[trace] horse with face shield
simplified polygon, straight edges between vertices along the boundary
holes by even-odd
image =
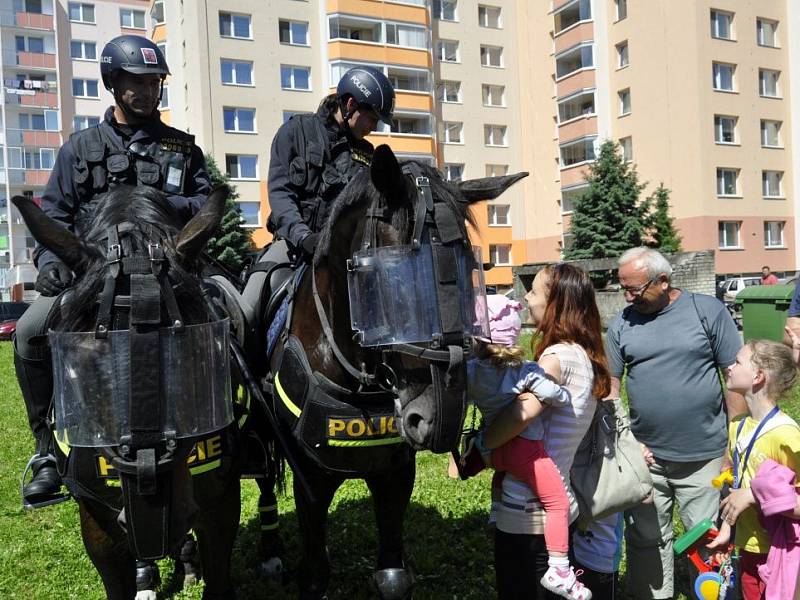
[[[403,518],[414,485],[416,449],[448,452],[457,446],[465,412],[465,359],[471,336],[487,329],[481,262],[468,240],[469,203],[494,198],[527,173],[451,184],[442,180],[438,172],[425,164],[410,161],[401,166],[387,145],[376,148],[370,171],[355,176],[335,201],[312,264],[296,275],[286,310],[270,329],[272,351],[268,384],[281,422],[291,432],[307,486],[295,482],[295,495],[303,542],[303,559],[298,573],[302,598],[324,598],[329,576],[326,536],[327,511],[336,490],[346,478],[364,478],[374,499],[379,538],[375,582],[381,598],[407,598],[413,582],[403,557]]]
[[[77,276],[76,286],[63,293],[50,316],[49,342],[53,353],[56,436],[64,453],[60,458],[64,480],[79,504],[84,545],[103,581],[108,599],[155,598],[153,581],[145,581],[151,561],[176,552],[191,527],[197,533],[206,584],[203,598],[233,598],[234,593],[230,575],[230,558],[239,520],[238,433],[233,418],[228,351],[229,324],[209,317],[200,285],[198,255],[217,227],[224,212],[228,189],[216,189],[196,216],[183,227],[162,193],[149,188],[118,187],[96,199],[89,217],[76,219],[76,236],[46,216],[31,200],[16,196],[13,200],[36,240],[56,254]]]

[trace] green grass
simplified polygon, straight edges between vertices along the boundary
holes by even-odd
[[[20,505],[19,476],[32,449],[23,404],[14,374],[10,343],[0,343],[0,412],[3,416],[0,432],[0,598],[101,600],[104,596],[100,580],[85,553],[80,536],[76,503],[69,502],[35,511],[24,511]],[[417,580],[415,599],[460,599],[493,597],[492,545],[485,528],[489,496],[489,473],[485,473],[465,483],[446,477],[447,457],[427,453],[419,453],[416,484],[406,521],[406,546]],[[377,544],[371,502],[364,482],[350,480],[337,493],[330,511],[329,547],[333,565],[330,598],[373,598],[370,581]],[[296,598],[296,587],[292,581],[283,587],[258,574],[258,552],[257,487],[249,480],[243,483],[241,524],[234,555],[234,577],[240,599]],[[296,564],[300,550],[292,493],[279,498],[280,525],[289,566]],[[797,389],[783,407],[791,416],[800,417],[800,393]],[[200,585],[189,590],[172,594],[165,592],[159,597],[188,599],[201,598]],[[164,561],[162,569],[166,589],[170,589],[170,565]],[[685,591],[687,578],[680,570],[675,584]]]

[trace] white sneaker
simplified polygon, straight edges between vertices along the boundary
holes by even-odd
[[[568,570],[561,570],[551,566],[541,579],[542,586],[551,592],[568,599],[575,600],[591,600],[592,596],[591,591],[578,581],[576,575],[580,575],[582,571],[575,573],[572,567]]]

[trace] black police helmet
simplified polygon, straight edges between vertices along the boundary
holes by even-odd
[[[339,82],[337,88],[337,95],[344,101],[349,95],[354,98],[359,106],[366,106],[373,110],[381,121],[390,125],[395,105],[395,94],[393,86],[385,75],[381,71],[368,66],[352,68],[346,72]]]
[[[117,71],[122,70],[134,74],[158,74],[163,78],[170,73],[164,55],[154,42],[144,37],[133,35],[122,35],[113,39],[106,44],[102,52],[100,62],[102,80],[106,89],[113,90],[113,76]]]

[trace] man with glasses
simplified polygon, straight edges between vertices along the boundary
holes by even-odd
[[[623,375],[630,406],[632,432],[642,444],[654,483],[654,502],[637,507],[626,513],[627,585],[632,598],[673,598],[673,510],[677,500],[682,521],[688,530],[703,519],[717,517],[719,494],[710,481],[720,473],[726,446],[728,418],[745,411],[742,396],[725,394],[718,371],[734,363],[742,342],[734,322],[722,303],[710,296],[688,292],[671,286],[672,267],[663,255],[651,248],[633,248],[619,258],[619,281],[628,306],[615,316],[609,324],[606,345],[612,379],[612,397],[618,396]]]

